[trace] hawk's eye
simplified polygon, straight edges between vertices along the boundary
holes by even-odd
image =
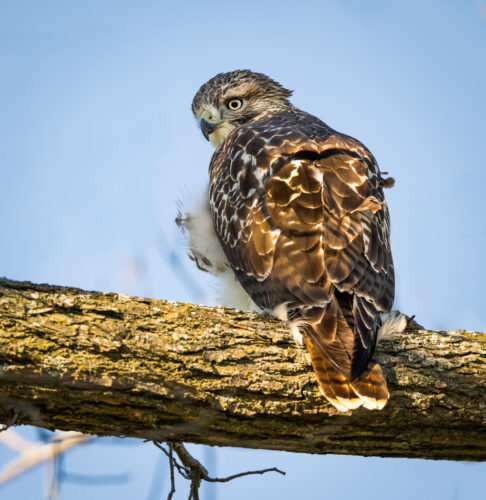
[[[226,107],[230,110],[235,111],[233,110],[237,110],[242,106],[243,102],[241,99],[231,99],[226,102]]]

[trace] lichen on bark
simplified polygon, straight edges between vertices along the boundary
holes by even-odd
[[[321,397],[305,352],[295,345],[284,324],[270,317],[221,307],[209,307],[86,291],[72,288],[18,282],[2,279],[0,283],[0,422],[28,423],[51,429],[76,430],[92,434],[193,442],[214,445],[272,449],[313,453],[331,453],[461,460],[486,460],[486,368],[485,364],[486,334],[481,332],[408,330],[380,343],[378,355],[389,384],[391,398],[384,410],[377,412],[361,409],[341,415]]]

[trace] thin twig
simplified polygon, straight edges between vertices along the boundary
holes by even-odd
[[[34,466],[42,462],[50,462],[58,454],[63,453],[70,448],[90,441],[93,437],[76,432],[62,432],[59,437],[55,436],[53,440],[45,444],[39,444],[24,440],[22,445],[17,438],[14,447],[18,446],[18,456],[6,465],[0,472],[0,484],[5,482],[19,475]],[[1,434],[1,441],[8,445],[17,434],[10,429]]]
[[[274,467],[272,468],[263,469],[261,470],[249,471],[236,474],[223,478],[215,478],[207,477],[203,479],[209,482],[227,482],[240,477],[248,475],[257,474],[262,474],[273,471],[281,474],[286,476],[286,472],[280,470],[280,469]]]
[[[176,443],[172,443],[174,449],[182,463],[185,468],[196,472],[203,477],[208,477],[208,472],[206,468],[196,459],[189,453],[182,443]]]
[[[191,482],[189,496],[189,500],[199,500],[199,489],[202,481],[213,482],[228,482],[234,479],[248,475],[261,474],[268,472],[276,472],[285,475],[286,473],[274,467],[260,470],[248,471],[236,474],[223,478],[212,478],[205,467],[189,453],[182,443],[168,442],[169,452],[157,441],[153,441],[154,445],[161,449],[169,459],[171,479],[171,490],[167,499],[170,500],[175,491],[174,474],[174,466],[183,477]],[[182,463],[182,465],[179,464],[173,454],[174,450]]]
[[[174,464],[178,470],[179,473],[186,479],[190,479],[189,474],[190,471],[180,464],[177,461],[175,457],[172,458]],[[164,452],[164,453],[171,461],[170,454],[160,443],[156,441],[152,441],[155,446]]]
[[[173,447],[172,443],[168,443],[169,449],[169,459],[170,471],[171,489],[168,496],[168,500],[171,500],[173,495],[176,491],[175,487],[174,466]]]

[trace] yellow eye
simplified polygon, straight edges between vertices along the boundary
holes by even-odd
[[[237,110],[242,106],[243,102],[241,99],[231,99],[226,102],[226,107],[230,110],[235,111],[233,110]]]

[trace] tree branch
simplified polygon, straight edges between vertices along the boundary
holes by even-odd
[[[182,443],[168,442],[169,452],[160,443],[153,441],[154,445],[164,452],[169,459],[170,472],[171,476],[171,489],[168,496],[168,500],[170,500],[175,491],[174,474],[174,466],[178,469],[179,474],[186,479],[190,481],[190,491],[189,500],[199,500],[199,489],[202,481],[213,482],[228,482],[241,477],[249,475],[264,474],[268,472],[277,472],[285,476],[286,473],[274,467],[260,470],[246,471],[222,478],[214,478],[209,475],[207,469],[196,459],[189,453]],[[176,452],[183,465],[179,464],[173,455],[173,451]]]
[[[380,343],[378,356],[390,386],[391,398],[385,409],[379,412],[362,409],[341,415],[321,397],[305,352],[296,346],[283,324],[274,319],[257,314],[218,307],[214,308],[13,281],[2,279],[0,285],[0,423],[32,424],[50,429],[74,430],[97,435],[128,436],[158,441],[183,441],[214,445],[272,449],[313,453],[331,453],[461,460],[486,460],[486,334],[466,331],[442,332],[420,330],[406,331]]]

